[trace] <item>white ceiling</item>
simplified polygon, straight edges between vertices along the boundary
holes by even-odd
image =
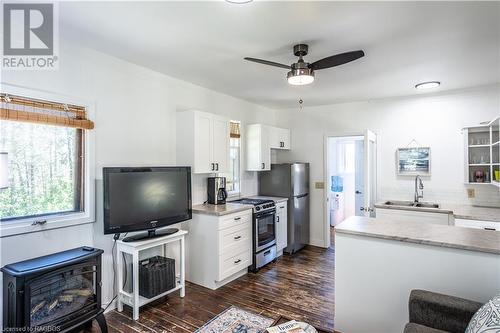
[[[266,2],[258,1],[244,5],[234,5],[222,1],[204,2],[65,2],[60,4],[61,35],[92,48],[186,81],[270,107],[281,108],[296,106],[300,97],[307,106],[417,94],[414,85],[420,81],[437,80],[442,82],[441,90],[452,90],[500,82],[500,2]],[[298,42],[309,44],[310,48],[306,61],[311,62],[330,55],[351,50],[364,49],[366,56],[354,62],[334,68],[316,71],[316,82],[308,86],[292,87],[285,82],[286,70],[243,61],[244,56],[254,57],[290,64],[296,60],[292,53],[292,46]]]

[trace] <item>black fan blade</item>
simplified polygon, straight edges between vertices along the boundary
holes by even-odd
[[[248,61],[250,61],[258,63],[282,68],[287,69],[291,69],[291,66],[270,61],[259,59],[247,57],[243,58]]]
[[[328,57],[325,58],[312,63],[310,66],[313,70],[317,70],[322,69],[338,66],[353,61],[362,57],[366,54],[361,50],[353,51],[339,54]]]

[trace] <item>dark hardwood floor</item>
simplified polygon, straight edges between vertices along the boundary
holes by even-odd
[[[334,252],[332,248],[326,249],[309,246],[292,256],[285,255],[278,259],[277,263],[269,265],[263,268],[256,274],[250,273],[214,291],[189,283],[187,285],[185,298],[181,299],[177,293],[161,299],[141,308],[139,321],[131,320],[131,309],[126,306],[124,312],[111,311],[105,315],[111,332],[169,332],[182,333],[193,332],[205,323],[232,305],[276,319],[280,315],[293,319],[305,321],[324,330],[333,331],[334,297]],[[98,328],[94,325],[92,332],[99,332]]]

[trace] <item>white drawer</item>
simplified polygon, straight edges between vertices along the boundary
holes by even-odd
[[[246,268],[251,265],[251,255],[249,249],[242,252],[235,255],[224,255],[219,257],[220,262],[219,263],[219,277],[218,282]]]
[[[231,227],[248,223],[251,223],[252,217],[252,211],[250,208],[249,210],[229,215],[221,217],[219,220],[219,226],[218,228],[219,230]]]
[[[240,252],[244,250],[251,250],[252,242],[251,244],[252,233],[251,224],[248,223],[244,223],[219,231],[219,255],[232,254]]]

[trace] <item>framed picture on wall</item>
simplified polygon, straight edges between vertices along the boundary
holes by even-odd
[[[431,152],[430,147],[407,147],[405,148],[397,148],[397,175],[404,176],[408,175],[409,176],[421,175],[422,176],[431,176]]]

